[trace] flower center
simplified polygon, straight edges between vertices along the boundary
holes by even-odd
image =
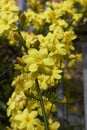
[[[27,115],[26,120],[28,123],[30,120],[30,119]]]

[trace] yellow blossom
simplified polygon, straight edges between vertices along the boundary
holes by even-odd
[[[47,82],[49,78],[49,76],[47,75],[41,74],[43,75],[39,75],[38,78],[39,83],[41,91],[42,90],[47,90],[48,86]]]
[[[32,76],[33,75],[29,74],[23,73],[25,74],[22,74],[18,76],[13,80],[12,85],[13,86],[15,86],[15,90],[18,94],[20,91],[28,90],[30,88],[34,85],[34,80],[33,78],[32,80]],[[33,77],[34,78],[34,75]]]
[[[66,28],[68,27],[68,23],[65,21],[61,19],[57,20],[55,23],[54,21],[52,25],[50,25],[50,30],[55,30],[59,28],[57,27],[61,28],[59,27]]]
[[[42,48],[44,49],[40,49],[39,51],[35,49],[30,49],[29,51],[29,55],[27,55],[23,56],[22,60],[23,60],[25,64],[26,62],[26,66],[27,70],[31,71],[29,72],[34,72],[38,71],[42,72],[41,71],[43,72],[44,71],[40,69],[45,67],[44,66],[50,67],[54,65],[54,62],[52,58],[50,57],[48,57],[48,52],[47,48]]]
[[[47,97],[43,97],[45,110],[46,114],[46,115],[50,115],[50,112],[55,112],[56,110],[56,105],[52,103],[50,103],[52,102],[47,99],[45,98]],[[42,111],[40,106],[38,109],[38,112],[41,117],[42,115]]]
[[[28,109],[26,108],[22,111],[24,112],[18,113],[20,114],[15,115],[15,120],[17,120],[19,124],[18,127],[19,130],[25,129],[26,130],[34,130],[37,125],[38,127],[38,123],[39,125],[40,123],[39,119],[36,118],[38,114],[37,111],[33,111],[29,113]]]
[[[59,126],[60,128],[60,123],[58,121],[54,121],[54,123],[50,118],[49,120],[49,130],[58,130]]]
[[[7,110],[7,115],[10,116],[10,115],[15,113],[19,108],[20,110],[23,109],[26,103],[26,98],[22,90],[18,95],[16,92],[13,92],[12,96],[11,97],[10,99],[9,97],[9,101],[7,103],[8,107],[9,106]]]
[[[55,84],[55,80],[60,80],[61,79],[61,75],[62,71],[57,69],[58,68],[53,68],[51,75],[49,77],[48,84],[52,86],[56,85]]]
[[[15,3],[15,2],[11,0],[11,2],[10,0],[7,4],[3,4],[2,8],[1,6],[1,11],[5,13],[14,13],[14,14],[18,13],[18,8]]]
[[[36,100],[32,99],[33,100],[29,100],[27,106],[30,113],[32,110],[38,109],[36,108],[40,107],[40,103]]]
[[[0,22],[0,33],[1,35],[4,31],[8,31],[10,28],[12,30],[17,29],[16,25],[13,23],[15,22],[19,19],[18,18],[17,16],[12,16],[14,15],[10,14],[9,15],[5,13],[0,13],[1,17]]]

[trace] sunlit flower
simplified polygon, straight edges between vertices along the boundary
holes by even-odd
[[[10,116],[10,115],[15,113],[19,108],[20,110],[23,109],[26,103],[26,98],[22,90],[18,95],[16,92],[13,92],[12,96],[10,97],[8,102],[7,103],[8,107],[7,111],[7,115]]]
[[[60,128],[60,123],[56,121],[53,122],[50,118],[49,121],[49,130],[58,130],[59,126]]]
[[[28,109],[26,108],[25,108],[22,113],[18,114],[15,116],[15,121],[16,119],[19,123],[18,129],[21,130],[23,129],[28,130],[34,130],[35,129],[35,125],[36,127],[39,123],[40,125],[40,123],[39,119],[36,118],[38,114],[37,111],[33,111],[29,113]]]
[[[1,17],[0,22],[0,34],[4,32],[4,31],[8,31],[10,29],[14,30],[17,29],[16,25],[14,24],[18,19],[18,17],[16,16],[11,15],[13,14],[9,14],[9,15],[5,13],[0,13]]]
[[[39,50],[39,51],[35,49],[30,49],[29,51],[29,55],[25,55],[22,59],[24,62],[25,64],[26,62],[26,66],[29,71],[32,72],[40,71],[41,72],[42,71],[43,73],[43,69],[46,65],[48,68],[54,65],[54,62],[52,58],[48,57],[48,50],[45,48],[42,49]]]

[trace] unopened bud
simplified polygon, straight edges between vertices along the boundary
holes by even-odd
[[[20,34],[17,32],[13,32],[13,37],[14,35],[15,40],[20,41],[21,39]]]

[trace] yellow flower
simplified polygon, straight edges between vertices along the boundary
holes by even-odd
[[[20,113],[15,116],[15,120],[17,120],[19,124],[18,127],[19,130],[25,129],[26,130],[35,130],[35,127],[39,125],[37,124],[41,124],[40,123],[39,119],[36,118],[38,114],[37,111],[33,111],[29,113],[28,109],[26,108],[25,108],[22,113]]]
[[[13,80],[12,85],[13,86],[15,87],[15,91],[18,93],[21,91],[27,90],[33,86],[34,84],[34,79],[32,79],[31,74],[24,73],[24,74],[19,75]],[[33,77],[34,77],[34,76],[33,75]]]
[[[52,113],[50,112],[55,112],[56,110],[56,105],[51,103],[51,101],[50,101],[45,97],[43,97],[45,110],[46,114],[46,115],[50,115]],[[38,108],[38,112],[41,117],[42,115],[42,111],[40,105]]]
[[[76,61],[78,62],[82,62],[82,54],[80,53],[78,54],[76,54]]]
[[[87,9],[87,0],[77,0],[78,3],[78,1],[82,4],[83,8]]]
[[[46,66],[49,68],[53,66],[54,64],[54,62],[52,58],[48,57],[48,52],[47,48],[42,48],[44,49],[40,49],[39,51],[35,49],[30,49],[29,51],[29,55],[27,55],[23,56],[22,61],[23,59],[24,63],[26,63],[27,70],[31,72],[35,72],[38,71],[43,72],[43,68]]]
[[[17,29],[16,25],[13,23],[16,22],[18,19],[19,18],[15,15],[14,17],[12,14],[0,13],[1,17],[0,22],[0,34],[4,32],[4,31],[8,31],[10,28],[12,30]]]
[[[13,0],[9,0],[11,1],[7,0],[2,1],[4,0],[0,0],[0,3],[1,5],[11,3],[17,3]]]
[[[7,103],[8,107],[7,111],[7,115],[9,116],[13,113],[12,112],[15,108],[15,104],[14,100],[16,93],[14,91],[11,97],[10,97],[8,102]]]
[[[13,13],[11,14],[15,13],[14,14],[18,13],[18,8],[15,3],[15,2],[11,0],[7,2],[7,5],[5,2],[1,8],[1,11],[5,13]]]
[[[66,22],[64,21],[66,20],[60,19],[55,22],[52,23],[54,24],[51,24],[49,28],[51,31],[54,30],[61,28],[59,27],[63,28],[67,28],[68,27],[68,23]]]
[[[43,14],[43,16],[48,24],[49,23],[50,23],[54,20],[55,16],[55,11],[53,10],[49,7],[47,8],[46,9]]]
[[[62,79],[61,78],[61,76],[62,70],[58,70],[57,68],[53,68],[52,72],[49,77],[48,82],[49,85],[54,86],[55,85],[55,81],[58,80]]]
[[[25,31],[21,32],[21,34],[23,38],[26,42],[26,47],[29,48],[30,48],[30,45],[34,43],[31,42],[34,42],[34,38],[36,40],[35,38],[37,37],[32,33],[29,34],[28,32],[23,32]]]
[[[83,15],[82,13],[77,13],[73,14],[73,25],[76,25],[74,24],[79,23]]]
[[[28,102],[27,107],[29,111],[31,111],[37,109],[39,106],[40,108],[40,104],[37,100],[31,99],[33,100],[28,100]]]
[[[59,126],[60,128],[60,123],[58,121],[54,121],[54,123],[50,118],[49,120],[49,130],[58,130]]]
[[[45,128],[43,124],[39,125],[38,124],[37,128],[34,129],[36,130],[45,130]]]
[[[22,112],[18,110],[15,114],[11,116],[9,120],[11,124],[10,127],[11,125],[11,130],[15,129],[13,130],[19,130],[18,127],[20,123],[20,121],[19,123],[16,119],[15,121],[15,115],[20,114]],[[22,128],[22,130],[23,130],[23,129]]]
[[[72,42],[75,38],[76,40],[76,36],[77,37],[72,29],[70,30],[65,31],[61,42],[65,44],[65,49],[68,51],[66,52],[70,54],[70,51],[75,49],[73,45],[73,42]]]
[[[69,59],[75,59],[76,57],[76,55],[74,54],[70,54],[69,57]]]
[[[59,102],[63,103],[67,103],[68,102],[66,97],[64,95],[64,98]]]
[[[38,38],[40,42],[40,46],[41,48],[46,47],[47,47],[48,41],[47,37],[44,36],[40,34],[39,36],[38,34]]]
[[[71,112],[74,113],[78,112],[78,110],[76,106],[72,106],[71,108]]]
[[[38,78],[39,83],[41,91],[42,90],[46,90],[48,87],[47,80],[48,82],[49,76],[47,75],[41,74],[43,75],[39,75]]]
[[[55,31],[52,33],[48,33],[47,37],[49,42],[48,43],[47,47],[48,47],[49,52],[50,50],[50,54],[48,54],[52,56],[56,54],[61,55],[66,55],[66,53],[67,53],[65,48],[65,44],[62,43],[58,40],[61,39],[62,39],[63,35],[63,32],[61,28],[58,28],[61,30],[58,32],[59,31]],[[61,35],[58,33],[62,33]]]
[[[22,90],[20,93],[17,93],[14,91],[11,97],[10,99],[9,97],[9,101],[7,103],[8,107],[7,111],[7,115],[10,116],[11,114],[15,115],[14,114],[18,109],[21,109],[19,110],[23,109],[26,103],[26,98]]]

